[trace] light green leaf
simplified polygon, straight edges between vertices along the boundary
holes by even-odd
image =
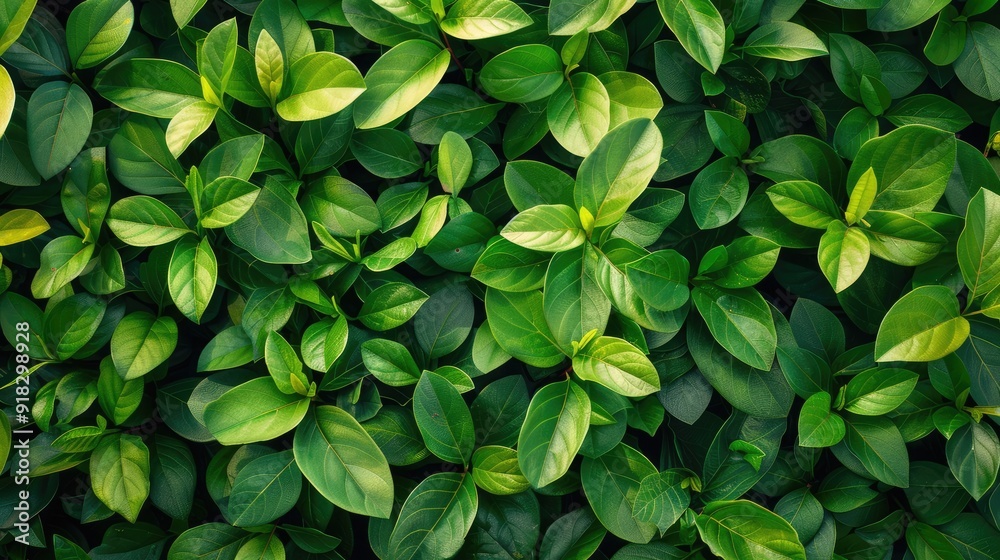
[[[358,315],[358,319],[366,326],[374,330],[383,331],[398,327],[410,320],[428,298],[427,294],[409,284],[398,282],[389,282],[378,287],[368,295]]]
[[[743,52],[751,55],[787,61],[794,61],[821,56],[828,54],[827,48],[814,32],[798,24],[785,21],[776,21],[759,26],[753,30],[744,42]]]
[[[585,72],[579,72],[574,74],[553,93],[547,102],[546,113],[549,128],[555,138],[563,148],[575,155],[584,157],[594,150],[610,128],[611,116],[610,98],[606,88],[596,76]]]
[[[583,229],[578,213],[568,206],[560,204],[536,206],[518,214],[502,229],[501,235],[508,240],[522,247],[536,251],[551,252],[566,251],[579,246],[585,242],[587,234]]]
[[[162,245],[179,238],[191,232],[175,211],[162,202],[149,196],[134,196],[121,199],[111,206],[107,220],[107,225],[117,237],[127,244],[140,247]]]
[[[131,523],[135,522],[150,490],[150,473],[149,450],[138,435],[111,434],[102,439],[90,458],[91,486],[96,497],[111,509],[126,518]]]
[[[508,102],[526,103],[543,99],[555,92],[564,81],[563,66],[558,53],[547,45],[529,44],[514,47],[492,58],[483,66],[479,76],[480,83],[485,91],[492,97],[498,100]]]
[[[13,245],[36,237],[49,230],[50,226],[44,217],[35,210],[20,208],[7,211],[0,218],[0,246]]]
[[[612,337],[602,336],[592,340],[573,357],[573,370],[581,379],[595,382],[605,386],[619,394],[629,397],[642,397],[660,390],[660,381],[656,369],[643,352],[627,341]]]
[[[92,243],[84,242],[81,238],[74,236],[64,236],[56,238],[49,242],[41,252],[39,267],[34,276],[31,283],[32,296],[39,300],[52,297],[80,275],[91,260],[95,247]]]
[[[712,552],[726,560],[741,560],[749,558],[766,558],[772,560],[806,560],[805,550],[792,526],[781,517],[757,504],[746,500],[710,502],[696,518],[697,529],[701,537],[709,546]]]
[[[189,145],[208,129],[213,122],[219,109],[217,105],[204,101],[197,101],[184,107],[174,115],[167,127],[165,137],[168,149],[175,158],[185,151]]]
[[[865,217],[874,202],[878,189],[878,184],[874,169],[870,167],[858,180],[851,193],[847,208],[845,211],[845,216],[848,226],[853,225]]]
[[[967,208],[964,228],[958,239],[957,250],[957,257],[964,281],[969,290],[969,299],[974,300],[995,290],[1000,284],[1000,195],[985,189],[980,189],[971,200]]]
[[[176,322],[169,316],[155,317],[151,314],[139,311],[131,313],[123,318],[116,326],[111,339],[111,355],[117,372],[126,381],[143,376],[168,359],[176,348],[178,332]]]
[[[96,91],[113,103],[126,110],[159,118],[172,118],[183,108],[193,103],[203,101],[201,84],[199,76],[189,69],[179,63],[163,59],[141,58],[131,58],[109,67],[101,73],[95,85]]]
[[[870,255],[870,244],[868,239],[862,231],[855,227],[848,227],[839,221],[832,221],[827,225],[827,230],[820,239],[818,256],[820,268],[835,292],[839,293],[844,291],[856,282],[861,276],[867,266]]]
[[[288,121],[306,121],[320,119],[338,113],[349,105],[365,91],[365,82],[355,65],[348,59],[334,53],[321,51],[303,56],[291,64],[289,94],[277,103],[276,109],[279,116]]]
[[[595,218],[595,227],[611,225],[619,221],[631,205],[644,191],[658,168],[663,145],[662,134],[651,120],[643,118],[628,121],[606,135],[580,165],[573,193],[577,208],[586,208]]]
[[[73,9],[66,23],[66,40],[71,60],[75,68],[82,69],[96,66],[116,53],[125,43],[131,31],[134,19],[134,10],[130,0],[86,0]]]
[[[873,368],[864,371],[853,377],[847,385],[844,397],[844,409],[859,415],[872,416],[879,416],[887,414],[903,404],[916,386],[918,381],[918,375],[912,371],[896,368]]]
[[[387,124],[409,111],[428,95],[440,81],[448,67],[451,54],[432,43],[418,38],[400,43],[378,58],[366,74],[364,81],[368,89],[357,98],[354,107],[354,120],[359,129],[373,128]]]
[[[457,0],[449,9],[446,16],[440,23],[441,29],[446,33],[456,38],[468,40],[484,39],[508,34],[532,24],[533,21],[518,4],[510,0]]]
[[[442,189],[446,192],[457,196],[466,183],[473,166],[473,155],[471,149],[465,139],[460,135],[451,131],[447,131],[442,138],[438,150],[438,176],[441,182]]]
[[[270,440],[282,435],[296,427],[305,416],[309,408],[309,399],[297,394],[290,395],[280,392],[271,377],[267,376],[253,379],[231,388],[206,406],[204,412],[204,424],[218,441],[224,445],[238,445]]]
[[[521,493],[530,488],[530,484],[521,472],[518,462],[516,450],[506,447],[493,445],[480,447],[474,453],[472,459],[472,477],[478,487],[492,494],[499,495],[511,495]]]
[[[207,237],[199,241],[190,236],[177,241],[170,259],[167,278],[169,293],[179,311],[195,323],[199,323],[215,291],[218,274],[218,262]]]
[[[721,64],[726,45],[725,23],[717,8],[708,0],[656,0],[663,19],[685,49],[698,63],[714,74]]]
[[[807,398],[799,414],[798,424],[799,436],[799,445],[812,448],[832,447],[841,441],[846,435],[846,428],[843,418],[831,410],[832,398],[829,393],[820,391]]]
[[[561,478],[568,470],[582,444],[590,423],[591,401],[586,392],[571,380],[549,384],[539,389],[532,398],[518,438],[518,461],[522,472],[534,488],[541,488]]]
[[[928,362],[946,356],[959,348],[969,336],[970,328],[968,320],[961,316],[958,301],[951,289],[942,285],[920,286],[900,298],[889,310],[879,327],[875,349],[875,360],[884,362],[895,361]]]

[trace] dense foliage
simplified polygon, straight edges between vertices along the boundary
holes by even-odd
[[[14,559],[137,560],[368,558],[653,559],[1000,559],[1000,321],[1000,134],[1000,11],[993,0],[554,0],[547,5],[517,0],[0,0],[0,321],[5,339],[0,422],[0,555]]]

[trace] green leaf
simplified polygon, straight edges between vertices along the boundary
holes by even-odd
[[[448,11],[446,16],[440,23],[442,31],[456,38],[468,40],[484,39],[508,34],[532,24],[533,20],[524,11],[520,6],[510,0],[457,0]]]
[[[199,323],[211,300],[216,288],[218,273],[218,263],[214,252],[207,238],[203,238],[200,242],[191,237],[185,237],[177,242],[170,259],[168,273],[168,287],[171,298],[181,313],[194,322]]]
[[[471,527],[479,506],[478,496],[472,476],[467,473],[436,473],[426,478],[412,491],[403,504],[388,543],[390,557],[399,560],[429,557],[451,557],[459,551]]]
[[[734,290],[719,288],[710,284],[697,285],[691,292],[691,298],[712,335],[725,349],[742,362],[757,369],[769,370],[774,359],[775,350],[777,346],[777,336],[769,307],[760,294],[753,288],[745,288]]]
[[[531,291],[542,287],[546,271],[551,258],[550,254],[524,248],[503,238],[494,238],[479,257],[471,273],[472,277],[489,287],[508,292],[518,292]]]
[[[991,425],[984,423],[971,422],[957,429],[946,444],[946,454],[949,467],[957,480],[975,500],[979,500],[995,482],[1000,468],[1000,442],[995,431]]]
[[[67,31],[66,38],[70,58],[75,68],[82,69],[96,66],[116,53],[125,43],[131,31],[134,18],[134,10],[130,0],[86,0],[74,8],[67,21],[66,27]]]
[[[0,67],[0,137],[5,132],[15,109],[16,97],[14,86],[9,73],[5,67]]]
[[[849,415],[845,420],[846,436],[840,443],[833,447],[834,454],[842,463],[855,464],[876,479],[889,485],[904,488],[909,487],[909,460],[906,447],[898,428],[888,419],[881,417],[869,417]]]
[[[901,100],[893,105],[891,109],[885,114],[885,118],[897,126],[904,126],[910,124],[922,124],[935,127],[950,132],[959,132],[971,124],[972,120],[964,108],[943,97],[932,94],[921,94],[911,96]]]
[[[170,0],[170,4],[171,12],[178,27],[183,28],[188,24],[207,2],[207,0]]]
[[[478,487],[494,495],[509,495],[518,494],[530,488],[530,484],[521,472],[517,459],[517,452],[509,447],[497,446],[484,446],[477,449],[472,458],[472,477]]]
[[[573,193],[577,208],[586,208],[594,218],[596,227],[611,225],[619,221],[631,205],[646,189],[659,164],[663,143],[661,133],[650,119],[631,119],[605,135],[580,165]]]
[[[546,273],[543,292],[543,313],[554,338],[562,350],[568,354],[572,353],[575,343],[579,342],[590,332],[604,333],[611,310],[611,303],[602,291],[596,279],[598,256],[592,248],[586,246],[556,253],[552,258]]]
[[[380,518],[389,518],[393,500],[393,483],[386,459],[374,441],[349,413],[331,406],[320,406],[315,408],[299,426],[294,436],[293,447],[296,462],[302,473],[323,496],[337,506],[352,512]]]
[[[84,146],[91,127],[93,116],[92,102],[87,94],[79,85],[56,81],[46,83],[34,90],[28,104],[27,130],[31,159],[43,179],[49,179],[67,167],[73,160]]]
[[[175,211],[159,200],[146,196],[133,196],[121,199],[111,206],[107,220],[107,225],[116,236],[127,244],[140,247],[162,245],[179,238],[191,232]]]
[[[409,351],[401,344],[391,340],[374,338],[364,341],[361,346],[361,354],[365,367],[381,382],[391,386],[406,386],[416,384],[421,378],[421,371]]]
[[[728,114],[721,111],[705,110],[706,126],[713,142],[718,150],[727,156],[740,157],[749,149],[750,141],[750,134],[743,122]]]
[[[801,409],[798,422],[799,438],[799,445],[812,448],[832,447],[841,441],[846,435],[846,428],[843,418],[831,410],[832,398],[828,392],[817,392],[807,398]]]
[[[709,546],[713,553],[727,560],[734,560],[746,558],[792,559],[805,560],[806,556],[804,548],[797,534],[790,524],[778,515],[752,502],[744,500],[722,501],[709,503],[696,518],[697,530],[701,537]]]
[[[438,174],[443,190],[456,196],[465,185],[473,166],[473,154],[467,142],[457,133],[448,130],[442,138],[438,151]]]
[[[518,461],[522,472],[534,489],[544,487],[565,475],[582,444],[590,423],[591,401],[586,392],[571,380],[548,384],[538,390],[532,398],[518,438]]]
[[[859,151],[847,177],[847,182],[851,195],[869,168],[874,169],[877,192],[871,205],[871,210],[887,210],[903,212],[931,211],[944,192],[955,162],[956,142],[953,135],[938,129],[920,125],[908,125],[894,130],[888,134],[865,143]],[[862,187],[869,188],[867,181]]]
[[[927,59],[937,66],[946,66],[952,64],[962,53],[966,44],[968,24],[964,21],[955,21],[959,14],[958,10],[954,6],[946,5],[938,14],[937,21],[923,50]]]
[[[618,444],[614,449],[596,459],[584,458],[581,468],[581,479],[584,490],[599,520],[611,533],[627,541],[639,543],[648,543],[657,532],[656,524],[637,520],[632,514],[639,493],[642,480],[649,476],[656,474],[656,469],[646,457],[636,450],[624,444]]]
[[[429,94],[442,78],[449,64],[450,54],[436,45],[424,40],[414,39],[398,44],[383,55],[372,65],[364,79],[367,89],[359,96],[354,105],[354,118],[357,127],[363,129],[375,128],[391,122],[414,107]]]
[[[134,191],[148,195],[155,195],[182,192],[185,174],[179,163],[170,152],[166,144],[164,131],[155,119],[141,115],[131,115],[120,127],[108,146],[110,168],[115,177],[123,184]]]
[[[918,374],[905,369],[889,368],[882,369],[872,368],[859,373],[847,383],[844,401],[844,410],[858,414],[868,416],[880,416],[889,413],[904,403],[917,384],[918,380]]]
[[[50,226],[44,217],[34,210],[20,208],[11,210],[0,216],[0,246],[13,245],[36,237],[49,230]]]
[[[954,62],[955,73],[964,86],[980,97],[993,101],[1000,99],[1000,64],[992,57],[984,53],[996,52],[1000,45],[1000,30],[988,23],[976,21],[969,24],[968,32],[963,51]]]
[[[275,330],[267,334],[264,352],[265,363],[271,376],[279,390],[287,395],[295,393],[304,394],[309,384],[309,380],[302,369],[302,363],[295,351],[282,335]]]
[[[537,44],[515,46],[489,60],[483,67],[479,75],[479,81],[485,92],[495,99],[507,102],[526,103],[545,99],[557,90],[564,80],[562,62],[558,53],[549,46]]]
[[[560,363],[565,359],[565,355],[559,348],[544,316],[543,294],[536,290],[521,292],[505,292],[492,287],[487,290],[485,299],[486,313],[490,321],[491,331],[501,348],[519,360],[536,367],[551,367]]]
[[[250,540],[251,534],[244,530],[225,523],[207,523],[187,530],[180,534],[171,545],[168,554],[169,560],[195,560],[206,557],[225,558],[235,558],[237,553],[246,541]]]
[[[414,416],[421,434],[428,449],[435,455],[443,460],[468,466],[475,442],[473,423],[469,410],[457,389],[446,379],[440,375],[429,371],[423,373],[414,391]]]
[[[858,180],[851,193],[847,208],[845,211],[845,218],[848,226],[854,225],[865,217],[870,209],[878,191],[878,182],[873,168],[869,168]]]
[[[533,207],[516,215],[501,231],[501,235],[508,240],[522,247],[536,251],[551,252],[566,251],[579,246],[585,242],[587,236],[580,221],[580,217],[571,207],[560,204],[547,204]]]
[[[302,264],[308,262],[312,257],[308,232],[308,225],[302,210],[288,189],[274,180],[268,180],[251,207],[240,219],[225,228],[226,234],[235,245],[242,248],[261,261],[274,264]]]
[[[150,474],[149,451],[139,436],[119,434],[112,434],[102,439],[90,458],[91,486],[96,497],[112,510],[120,514],[130,522],[135,522],[150,490]]]
[[[639,489],[634,499],[632,514],[639,522],[652,523],[663,533],[676,523],[688,508],[691,502],[690,490],[684,485],[692,474],[678,469],[672,469],[661,472],[649,474],[641,479]]]
[[[918,287],[901,298],[889,309],[878,331],[874,357],[878,361],[901,361],[924,362],[939,359],[958,349],[968,337],[970,332],[969,322],[961,316],[957,299],[949,288],[939,285]]]
[[[220,107],[206,101],[196,101],[180,109],[171,119],[165,133],[165,138],[168,149],[175,158],[180,156],[192,142],[204,133],[213,122]]]
[[[94,250],[94,244],[84,242],[81,238],[74,236],[64,236],[51,240],[41,252],[39,267],[31,283],[31,290],[32,296],[38,299],[46,299],[54,296],[82,273],[90,261]]]
[[[787,61],[794,61],[821,56],[828,54],[827,48],[819,38],[810,30],[796,23],[776,21],[760,26],[753,30],[744,42],[743,52],[751,55]]]
[[[5,2],[0,13],[0,29],[4,29],[0,34],[0,54],[3,54],[18,38],[22,33],[36,5],[36,0],[26,0]]]
[[[606,88],[596,76],[585,72],[579,72],[574,74],[550,96],[546,108],[546,115],[549,128],[553,136],[561,146],[574,155],[585,157],[595,149],[610,127],[610,98]]]
[[[596,382],[622,395],[630,397],[642,397],[660,390],[660,382],[656,369],[643,352],[627,341],[612,337],[602,336],[594,339],[573,356],[573,370],[581,379]]]
[[[270,453],[252,460],[240,468],[233,481],[227,507],[233,525],[237,527],[253,527],[274,521],[292,509],[299,497],[302,485],[302,478],[291,449],[276,453]]]
[[[903,0],[888,0],[880,8],[868,10],[868,26],[873,30],[886,32],[906,30],[927,20],[949,3],[941,0],[930,0],[916,4]]]
[[[845,226],[842,222],[833,221],[828,224],[827,229],[820,240],[818,256],[820,268],[832,288],[838,293],[842,292],[850,287],[859,279],[866,268],[870,257],[870,242],[860,228]]]
[[[289,69],[290,78],[289,93],[276,104],[276,111],[280,117],[289,121],[303,121],[316,120],[338,113],[358,98],[365,90],[365,81],[356,67],[350,60],[334,53],[321,51],[306,55],[294,62]]]
[[[412,285],[398,282],[390,282],[380,286],[371,292],[366,299],[358,315],[358,319],[366,326],[374,330],[383,331],[398,327],[407,322],[419,309],[428,298],[426,294]]]
[[[172,118],[182,109],[193,103],[203,101],[202,90],[199,76],[185,66],[169,60],[146,58],[132,58],[111,66],[102,72],[94,87],[104,97],[125,110],[159,118]]]
[[[910,551],[916,560],[959,560],[963,557],[956,548],[947,538],[944,534],[929,525],[918,521],[909,524],[906,529],[905,536]]]
[[[290,395],[281,392],[270,376],[249,380],[230,389],[206,406],[204,412],[204,423],[215,438],[223,445],[237,445],[270,440],[286,433],[296,427],[305,416],[309,408],[309,399],[296,394]]]
[[[715,73],[721,64],[726,45],[725,23],[717,8],[709,0],[657,0],[657,4],[664,21],[690,56],[710,72]]]
[[[681,308],[688,301],[690,292],[688,286],[690,271],[690,265],[686,259],[674,250],[668,249],[654,252],[631,263],[626,268],[626,274],[629,284],[640,298],[656,309],[671,311]]]
[[[227,176],[221,176],[207,184],[201,196],[201,215],[199,221],[204,228],[216,228],[228,226],[241,218],[253,205],[262,189],[240,178]]]
[[[958,239],[957,250],[958,262],[965,284],[969,289],[969,299],[974,300],[995,290],[1000,284],[1000,249],[997,244],[1000,240],[1000,228],[997,224],[1000,219],[1000,195],[981,188],[971,199],[967,208],[964,228]]]
[[[116,326],[111,339],[111,355],[117,372],[126,381],[143,376],[168,359],[177,346],[178,331],[176,323],[171,317],[156,317],[146,312],[134,312],[124,317]]]
[[[53,535],[53,551],[57,560],[87,560],[89,557],[86,551],[71,541],[59,535]]]
[[[701,170],[694,179],[688,197],[691,213],[697,226],[703,230],[718,228],[737,218],[745,205],[749,192],[749,183],[746,173],[740,165],[739,159],[732,157],[725,157],[714,162]]]

